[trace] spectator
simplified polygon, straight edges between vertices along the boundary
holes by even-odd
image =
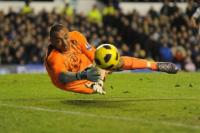
[[[64,8],[63,11],[66,16],[68,21],[73,21],[74,15],[74,9],[68,4],[70,3],[66,3]]]
[[[127,44],[123,43],[121,47],[121,53],[119,54],[126,56],[132,56],[132,51],[131,53],[130,49]]]
[[[146,57],[146,53],[145,50],[141,49],[141,45],[138,43],[136,43],[134,47],[134,48],[133,52],[134,50],[133,56],[139,58],[144,59]]]
[[[112,3],[109,3],[108,5],[104,7],[103,12],[103,14],[104,16],[109,15],[114,15],[116,11],[115,10],[114,5],[113,7]]]
[[[100,11],[97,7],[97,5],[94,5],[91,11],[89,11],[88,16],[88,21],[92,23],[101,24],[102,22],[102,15]]]
[[[170,46],[168,37],[166,36],[168,35],[163,35],[161,39],[159,52],[160,56],[160,60],[166,62],[172,62],[173,58]]]
[[[196,67],[194,63],[192,61],[190,57],[188,57],[185,61],[184,69],[189,72],[193,72],[196,71]]]
[[[170,16],[171,14],[171,8],[169,4],[169,1],[168,0],[164,0],[163,6],[161,7],[160,12],[161,15]]]
[[[174,59],[173,63],[174,62],[178,64],[181,64],[179,65],[183,67],[185,58],[186,58],[186,52],[184,48],[184,47],[179,45],[179,46],[173,48],[172,51]]]
[[[21,14],[28,14],[33,12],[33,10],[30,6],[30,1],[29,0],[25,0],[25,5],[23,7],[21,12],[23,13]]]

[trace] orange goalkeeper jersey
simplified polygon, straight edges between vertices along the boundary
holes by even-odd
[[[88,88],[84,88],[84,84],[91,81],[85,80],[79,80],[67,83],[61,83],[58,79],[60,73],[63,72],[68,72],[66,71],[75,72],[82,71],[86,68],[93,63],[94,58],[95,48],[90,45],[87,41],[84,35],[77,31],[71,31],[73,32],[69,32],[69,36],[70,42],[68,51],[64,53],[62,53],[57,50],[50,45],[49,45],[47,53],[45,59],[45,66],[53,84],[57,87],[64,90],[72,91],[82,93],[91,93],[94,91],[93,90]]]

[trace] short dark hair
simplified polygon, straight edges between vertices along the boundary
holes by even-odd
[[[62,24],[54,24],[50,29],[50,38],[53,38],[56,32],[60,31],[62,29],[66,27]]]

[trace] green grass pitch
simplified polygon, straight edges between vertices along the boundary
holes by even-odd
[[[96,94],[92,95],[86,95],[63,91],[54,87],[46,74],[23,74],[19,75],[13,74],[0,76],[0,133],[73,133],[71,132],[89,133],[93,132],[98,133],[153,133],[200,133],[200,73],[179,73],[175,75],[160,73],[123,73],[109,75],[106,81],[105,86],[107,93],[106,95],[100,95]]]

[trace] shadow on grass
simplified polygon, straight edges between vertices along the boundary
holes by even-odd
[[[82,100],[78,99],[80,100],[65,100],[61,101],[61,103],[69,105],[81,106],[96,107],[97,107],[97,106],[101,108],[101,107],[105,107],[120,108],[122,106],[126,106],[126,104],[130,104],[129,102],[131,101],[127,100],[105,100],[107,99],[103,100]],[[124,104],[121,104],[122,103]]]
[[[118,98],[102,99],[104,100],[100,99],[93,99],[89,100],[83,99],[67,100],[61,101],[61,103],[69,105],[85,106],[89,105],[87,106],[105,106],[103,107],[107,106],[118,107],[122,105],[126,106],[126,104],[131,104],[133,105],[139,102],[163,102],[165,101],[170,102],[168,101],[174,102],[183,101],[181,102],[186,101],[199,101],[199,99],[184,98],[182,99],[170,98],[166,98],[160,99],[162,98],[154,99],[144,99],[134,98],[130,99],[126,97],[126,98],[122,99],[124,98],[116,97]]]
[[[56,97],[51,97],[53,98],[16,98],[0,99],[0,102],[54,102],[52,101],[60,102],[63,104],[71,105],[84,106],[108,106],[117,107],[120,105],[124,106],[127,104],[135,104],[139,102],[168,102],[191,101],[199,101],[200,99],[190,98],[145,98],[127,97],[115,97],[103,99],[102,98],[86,99],[68,99]]]

